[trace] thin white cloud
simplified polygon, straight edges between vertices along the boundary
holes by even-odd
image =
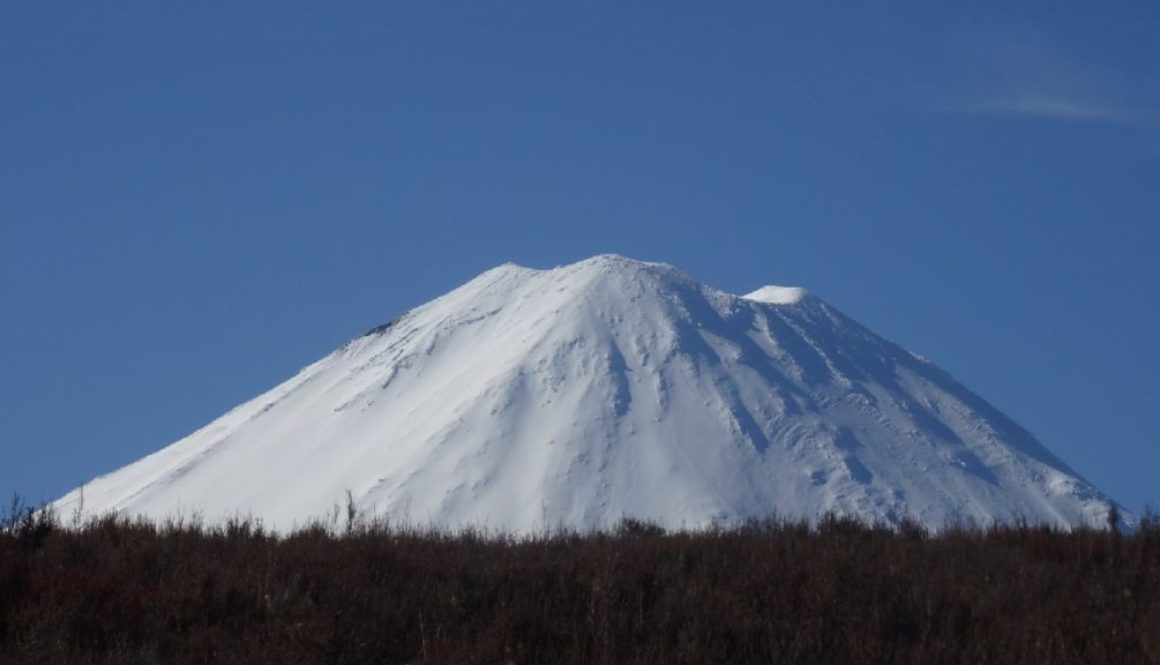
[[[943,110],[951,112],[987,115],[1004,115],[1066,120],[1100,122],[1120,124],[1138,124],[1150,122],[1151,118],[1137,109],[1109,104],[1105,101],[1091,101],[1028,92],[1024,93],[1010,93],[979,98],[945,106]]]
[[[1008,116],[1129,125],[1155,124],[1160,116],[1160,109],[1141,97],[1149,93],[1126,72],[1109,70],[1106,66],[1065,53],[1040,34],[1030,31],[993,30],[985,33],[974,33],[952,41],[952,46],[959,89],[956,94],[936,105],[935,109],[952,113]]]

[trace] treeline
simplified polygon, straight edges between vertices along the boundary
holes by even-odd
[[[1160,663],[1160,525],[1153,519],[1132,535],[1096,530],[1064,532],[1033,526],[952,530],[935,536],[912,524],[893,530],[828,516],[815,525],[771,520],[728,529],[667,533],[648,523],[627,520],[610,533],[587,535],[562,532],[520,538],[467,531],[454,534],[351,520],[317,524],[287,536],[274,535],[247,519],[211,526],[172,521],[160,524],[109,517],[62,525],[54,515],[15,507],[0,529],[0,663],[812,663]]]

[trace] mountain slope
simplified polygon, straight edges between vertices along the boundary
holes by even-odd
[[[196,510],[208,517],[250,513],[284,529],[322,515],[350,492],[361,510],[449,526],[471,524],[522,531],[559,524],[582,527],[607,526],[623,516],[650,518],[671,526],[726,522],[771,514],[812,517],[825,510],[895,523],[906,514],[934,527],[968,519],[981,524],[1018,518],[1058,525],[1102,524],[1110,502],[1017,425],[927,361],[875,335],[802,289],[767,287],[741,298],[701,285],[671,266],[603,256],[544,272],[507,264],[352,341],[292,378],[173,445],[84,486],[84,510],[160,516]],[[72,511],[80,497],[76,490],[57,502],[61,511]]]

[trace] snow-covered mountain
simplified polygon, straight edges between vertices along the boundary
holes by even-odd
[[[280,529],[302,524],[343,503],[348,490],[361,510],[412,522],[525,531],[562,524],[582,528],[612,525],[626,515],[688,527],[770,515],[814,517],[825,510],[893,523],[908,515],[933,527],[969,520],[981,525],[1017,518],[1063,526],[1103,524],[1111,500],[1077,475],[1022,428],[929,362],[879,337],[803,289],[769,286],[740,297],[704,285],[670,266],[607,255],[546,271],[506,264],[342,346],[284,383],[231,411],[184,439],[83,487],[83,511],[167,516],[197,511],[209,519],[237,514],[257,516]],[[81,492],[73,491],[55,504],[65,515],[76,508]]]

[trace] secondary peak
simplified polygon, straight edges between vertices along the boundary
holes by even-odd
[[[767,285],[741,297],[747,300],[777,305],[793,305],[798,303],[808,295],[808,291],[800,287],[790,287],[774,285]]]

